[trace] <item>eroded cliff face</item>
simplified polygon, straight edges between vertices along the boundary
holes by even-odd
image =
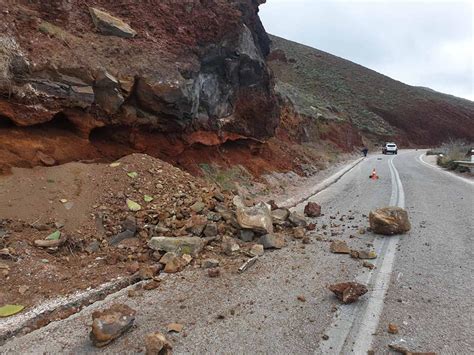
[[[29,127],[64,120],[82,139],[88,139],[94,130],[115,127],[127,129],[134,134],[138,131],[157,132],[176,136],[187,144],[213,145],[242,138],[260,141],[273,136],[279,120],[279,110],[273,87],[272,77],[264,60],[269,52],[269,40],[258,17],[258,7],[262,1],[254,0],[204,0],[136,2],[128,1],[104,1],[59,0],[44,2],[17,2],[1,1],[0,42],[0,125],[13,124],[17,127]]]

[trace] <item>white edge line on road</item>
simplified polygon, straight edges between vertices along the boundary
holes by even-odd
[[[453,178],[455,178],[459,180],[469,184],[474,185],[474,180],[472,180],[456,175],[456,174],[445,170],[440,167],[436,166],[434,166],[431,164],[423,160],[423,157],[426,156],[426,153],[422,153],[418,158],[420,162],[429,167],[439,172],[441,172]]]
[[[379,254],[375,270],[367,274],[360,275],[356,281],[369,285],[369,296],[364,300],[360,300],[359,303],[350,305],[342,305],[339,312],[334,319],[329,329],[326,333],[330,338],[326,341],[320,343],[318,353],[327,354],[345,354],[349,353],[364,354],[371,348],[373,340],[373,335],[377,329],[380,317],[383,309],[384,299],[390,283],[390,279],[395,259],[396,250],[399,240],[399,236],[394,236],[390,237],[378,237],[379,245],[377,249]],[[396,205],[401,208],[405,208],[405,199],[404,192],[400,177],[393,163],[394,157],[388,163],[390,168],[392,184],[392,192],[390,201],[390,205]]]
[[[383,237],[383,246],[385,250],[379,271],[375,276],[375,281],[370,284],[371,289],[371,293],[364,315],[360,321],[360,325],[356,339],[352,349],[355,354],[366,354],[371,348],[373,340],[373,334],[376,332],[383,309],[385,297],[390,284],[390,280],[396,253],[398,243],[400,238],[397,236]],[[405,208],[405,199],[403,187],[399,174],[393,163],[395,158],[391,158],[389,164],[392,178],[392,182],[396,180],[396,189],[398,193],[396,199],[391,198],[390,205]]]

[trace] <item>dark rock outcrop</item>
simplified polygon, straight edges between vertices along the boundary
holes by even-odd
[[[49,2],[48,6],[28,2],[7,4],[3,12],[2,35],[0,39],[0,116],[19,126],[29,126],[51,121],[57,114],[63,114],[68,120],[70,110],[77,110],[85,116],[92,115],[105,125],[133,126],[161,132],[179,134],[187,137],[186,142],[216,145],[230,139],[248,138],[258,140],[265,140],[273,135],[278,124],[279,112],[271,75],[265,61],[270,41],[258,17],[258,6],[263,1],[249,0],[224,0],[146,3],[135,4],[69,0]],[[212,132],[208,135],[193,136],[192,132]]]

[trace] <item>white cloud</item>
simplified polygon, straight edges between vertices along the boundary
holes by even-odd
[[[439,91],[474,100],[474,57],[473,53],[474,43],[474,1],[424,1],[402,0],[395,1],[379,0],[325,1],[303,0],[268,0],[267,4],[261,6],[261,16],[267,31],[285,38],[309,45],[350,60],[412,85],[425,86]]]

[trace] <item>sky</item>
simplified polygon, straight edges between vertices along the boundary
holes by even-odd
[[[428,87],[432,89],[474,101],[474,0],[351,0],[267,0],[266,4],[260,6],[260,16],[267,32],[297,42],[302,43],[352,61],[410,85]]]

